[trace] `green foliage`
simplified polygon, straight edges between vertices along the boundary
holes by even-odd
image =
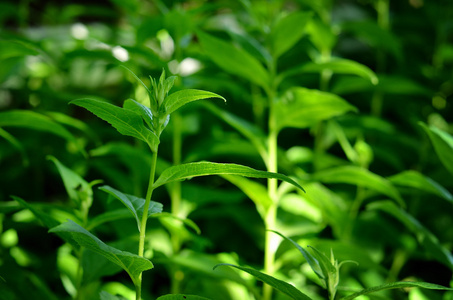
[[[117,1],[63,4],[44,0],[37,9],[27,1],[5,1],[0,4],[0,184],[0,298],[15,299],[217,299],[221,300],[346,299],[419,299],[442,300],[451,298],[453,219],[453,168],[452,85],[451,6],[431,1],[334,1],[330,0],[266,1]],[[354,260],[358,265],[343,265]]]

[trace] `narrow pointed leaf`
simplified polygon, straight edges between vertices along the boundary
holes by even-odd
[[[105,257],[125,270],[129,274],[135,285],[138,281],[139,276],[142,272],[153,268],[152,262],[147,259],[131,253],[119,250],[104,243],[98,238],[76,223],[70,220],[67,222],[59,225],[49,230],[49,232],[55,233],[66,232],[71,233],[73,238],[77,243],[79,245],[97,253]]]
[[[293,244],[301,253],[312,269],[320,279],[325,279],[325,276],[324,276],[318,261],[317,260],[314,256],[304,249],[301,246],[291,239],[276,231],[272,230],[270,230],[270,231],[275,233]]]
[[[266,142],[265,143],[266,138],[264,133],[260,128],[237,116],[224,110],[218,108],[210,103],[203,103],[203,106],[220,118],[225,122],[234,128],[245,137],[253,144],[260,154],[264,161],[268,161],[267,157]]]
[[[360,296],[384,290],[406,288],[415,287],[427,289],[440,290],[453,290],[452,288],[445,287],[440,285],[424,282],[417,282],[401,281],[399,282],[395,282],[381,285],[369,288],[347,296],[340,299],[341,300],[351,300],[356,298]]]
[[[405,171],[395,175],[388,178],[394,185],[408,187],[427,192],[438,196],[453,203],[453,195],[446,189],[438,183],[432,179],[416,171],[410,170],[409,171]]]
[[[434,148],[437,155],[442,163],[449,172],[453,175],[453,137],[447,133],[435,127],[431,126],[428,127],[425,123],[419,123],[428,135]]]
[[[149,89],[137,75],[132,71],[128,68],[123,65],[120,66],[122,67],[131,73],[136,80],[141,83],[141,84],[145,89],[149,94],[150,92],[150,90]]]
[[[267,87],[269,83],[269,76],[267,72],[257,59],[244,50],[233,46],[232,44],[205,33],[200,32],[197,34],[202,47],[210,59],[212,60],[224,70],[232,74],[240,76],[263,87]]]
[[[156,214],[155,217],[160,218],[171,218],[177,220],[181,222],[185,225],[193,229],[197,234],[201,234],[201,230],[200,229],[196,223],[189,219],[185,218],[181,218],[169,213],[163,212],[162,213]]]
[[[312,179],[327,183],[345,183],[365,187],[388,196],[395,200],[400,206],[405,207],[405,204],[398,191],[392,184],[390,181],[376,174],[371,172],[366,169],[354,166],[341,166],[318,172],[313,175]]]
[[[61,176],[67,193],[72,201],[79,205],[82,201],[81,195],[78,191],[79,188],[80,191],[85,193],[85,196],[92,197],[92,192],[91,188],[87,182],[79,175],[73,171],[62,164],[59,160],[52,156],[48,156],[47,159],[51,160],[56,166]]]
[[[346,113],[350,111],[357,111],[356,108],[340,97],[330,93],[298,87],[290,89],[282,98],[280,102],[275,107],[275,111],[277,123],[277,128],[280,129],[287,127],[301,128],[305,128],[313,126],[317,124],[321,121],[329,119]]]
[[[107,211],[103,213],[99,214],[94,217],[90,219],[88,224],[86,227],[87,230],[91,230],[97,227],[98,226],[108,222],[112,222],[118,220],[124,219],[131,218],[131,214],[130,210],[125,208],[120,208],[122,209],[118,209]]]
[[[259,280],[271,286],[277,290],[287,295],[295,300],[311,300],[311,298],[301,292],[296,288],[292,285],[284,281],[280,280],[268,275],[251,268],[238,266],[230,264],[219,264],[214,267],[214,269],[220,266],[228,266],[233,267],[246,272],[250,274]]]
[[[149,127],[149,128],[153,128],[153,115],[151,111],[151,109],[140,103],[132,99],[129,99],[124,102],[123,107],[125,109],[131,110],[132,111],[140,115],[144,120]]]
[[[124,109],[106,102],[92,99],[79,99],[69,102],[71,103],[85,108],[100,118],[109,123],[120,132],[119,133],[137,138],[149,144],[151,148],[155,151],[159,142],[158,138],[150,129],[146,128],[140,115],[127,109]]]
[[[180,107],[190,102],[210,98],[219,98],[227,102],[223,97],[214,93],[206,91],[193,89],[185,89],[171,94],[165,99],[164,104],[166,114],[170,114],[176,110]]]
[[[273,178],[288,182],[303,190],[303,188],[296,182],[290,178],[282,174],[256,170],[252,168],[235,164],[229,164],[206,162],[198,162],[194,163],[191,163],[174,166],[164,170],[152,187],[156,188],[172,181],[189,179],[193,177],[212,175],[235,175],[256,178]]]
[[[138,229],[140,232],[140,226],[142,218],[144,211],[143,212],[145,201],[145,199],[134,196],[133,195],[125,194],[109,186],[106,185],[99,188],[101,190],[106,192],[114,197],[119,200],[127,207],[134,217],[137,223]],[[148,212],[148,216],[157,213],[161,213],[163,208],[162,204],[157,202],[151,201]]]
[[[156,300],[209,300],[211,299],[195,295],[179,294],[167,294],[169,295],[164,295],[157,298]]]
[[[9,126],[16,127],[22,127],[41,131],[50,133],[61,137],[69,141],[76,141],[72,134],[59,124],[55,122],[50,118],[44,115],[37,113],[33,111],[21,110],[8,110],[10,111],[0,112],[0,127],[5,127]]]
[[[261,184],[240,176],[226,175],[221,176],[235,185],[245,193],[255,204],[258,212],[264,220],[269,208],[272,206],[273,202],[268,193],[267,189]]]
[[[337,74],[341,74],[356,75],[368,80],[375,85],[379,82],[378,78],[374,72],[370,68],[355,61],[350,60],[346,59],[341,59],[337,58],[329,61],[323,62],[310,62],[298,67],[289,70],[282,75],[286,76],[305,73],[320,73],[325,70],[329,70]]]
[[[404,210],[396,206],[393,202],[387,201],[381,201],[379,202],[373,202],[366,207],[369,209],[377,209],[385,212],[391,215],[401,222],[404,226],[414,234],[420,244],[424,247],[426,252],[433,258],[453,270],[453,253],[439,242],[438,238],[414,217]]]
[[[331,275],[335,274],[337,270],[336,269],[334,265],[333,265],[328,257],[317,249],[311,246],[307,246],[313,249],[314,254],[313,255],[317,260],[319,263],[319,265],[322,270],[325,277],[331,276]]]
[[[302,12],[295,12],[290,14],[289,14],[279,20],[271,30],[271,40],[273,53],[275,57],[277,57],[284,53],[296,44],[305,33],[306,31],[305,27],[308,22],[312,16],[312,13]]]

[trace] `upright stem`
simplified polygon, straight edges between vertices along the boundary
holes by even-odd
[[[271,75],[271,87],[267,90],[266,90],[269,102],[269,117],[268,124],[269,128],[268,145],[268,157],[267,168],[269,172],[278,172],[277,147],[277,139],[278,131],[276,127],[276,119],[274,110],[275,104],[275,100],[276,88],[273,83],[273,78],[275,78],[276,67],[275,62],[268,67]],[[272,205],[268,210],[264,221],[266,229],[270,229],[275,230],[278,204],[277,193],[277,179],[268,179],[268,195],[272,201]],[[264,267],[265,273],[272,275],[275,270],[274,260],[275,262],[276,242],[277,236],[271,232],[267,231],[265,237],[265,252]],[[264,283],[263,288],[263,300],[270,300],[272,296],[272,287]]]
[[[152,162],[149,181],[144,207],[143,214],[140,226],[140,230],[139,245],[138,255],[142,257],[144,256],[144,250],[146,231],[146,227],[148,216],[148,212],[152,195],[154,188],[153,189],[157,159],[157,149],[153,154],[152,158]],[[141,300],[141,293],[142,273],[139,277],[138,283],[136,283],[136,300]]]

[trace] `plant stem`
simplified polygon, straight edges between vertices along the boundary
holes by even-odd
[[[140,231],[139,246],[138,255],[142,257],[144,256],[144,248],[146,232],[146,227],[148,216],[148,212],[152,195],[154,189],[153,187],[156,167],[157,159],[157,149],[153,154],[151,168],[149,181],[144,207],[143,214],[140,227]],[[140,274],[138,282],[136,285],[136,300],[141,300],[141,292],[142,274]]]

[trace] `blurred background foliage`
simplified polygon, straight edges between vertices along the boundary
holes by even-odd
[[[312,245],[327,253],[332,249],[340,260],[351,259],[360,263],[343,268],[341,286],[351,289],[376,285],[389,281],[413,279],[451,286],[453,263],[453,177],[450,158],[453,154],[453,5],[450,0],[391,0],[196,1],[142,1],[138,0],[66,1],[3,0],[0,4],[0,234],[0,299],[71,299],[70,269],[71,257],[60,239],[47,231],[30,212],[11,199],[11,195],[18,196],[63,222],[72,208],[58,172],[47,156],[53,156],[88,181],[100,179],[126,193],[141,195],[146,187],[150,157],[143,145],[118,134],[107,124],[83,110],[67,104],[71,100],[84,97],[103,99],[117,105],[130,97],[146,104],[147,93],[121,65],[127,66],[147,82],[149,76],[158,77],[163,70],[179,76],[174,89],[197,88],[218,93],[227,99],[227,105],[216,101],[211,105],[187,105],[173,117],[162,137],[160,165],[201,160],[239,163],[263,170],[267,167],[253,143],[222,114],[248,122],[263,132],[267,132],[268,103],[258,75],[246,66],[243,71],[222,65],[208,46],[208,36],[232,45],[251,56],[281,79],[277,92],[280,97],[295,87],[323,90],[341,97],[359,110],[305,126],[283,126],[278,139],[279,171],[298,179],[307,190],[306,194],[290,193],[280,200],[277,229],[305,246]],[[265,228],[255,206],[230,178],[209,177],[181,183],[182,202],[176,213],[193,220],[201,229],[201,236],[183,228],[181,249],[172,248],[171,230],[156,221],[149,222],[149,257],[156,267],[144,274],[144,299],[153,299],[160,295],[178,291],[218,299],[253,299],[254,280],[231,270],[211,270],[216,263],[226,262],[262,268]],[[282,243],[277,252],[278,277],[294,284],[315,299],[325,299],[326,295],[306,264],[288,244]],[[95,299],[101,289],[127,297],[134,292],[124,273],[104,266],[85,278],[86,299]],[[107,242],[134,245],[135,225],[132,219],[104,224],[95,230]],[[453,294],[412,289],[363,299],[452,299]],[[405,209],[387,201],[389,193],[366,188],[369,174],[377,175],[405,202]],[[292,40],[299,27],[282,29],[281,38],[274,29],[287,15],[305,12],[307,26]],[[91,217],[117,206],[95,188]],[[155,197],[169,213],[173,188],[157,190]],[[346,65],[334,65],[332,58],[349,60]],[[269,55],[278,61],[273,71]],[[275,299],[287,299],[276,292]]]

